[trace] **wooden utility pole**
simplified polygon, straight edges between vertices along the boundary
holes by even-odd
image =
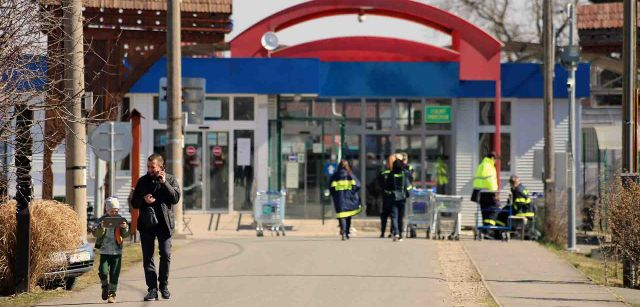
[[[31,170],[32,146],[31,128],[33,124],[33,115],[28,105],[21,103],[17,106],[16,129],[17,133],[16,138],[16,149],[15,162],[17,178],[16,197],[17,204],[16,211],[16,240],[15,275],[16,289],[18,293],[28,292],[30,283],[30,249],[31,237],[29,204],[32,199],[31,191],[32,187],[31,183],[32,179],[30,174]]]
[[[133,139],[131,154],[131,185],[133,189],[137,184],[137,182],[140,177],[140,164],[141,130],[141,113],[137,109],[133,109],[130,114],[130,119],[132,127],[132,141]],[[139,214],[139,209],[131,208],[131,229],[132,239],[136,242],[137,221]]]
[[[84,68],[82,0],[63,0],[64,60],[65,105],[68,113],[66,133],[66,155],[65,191],[66,203],[70,204],[78,215],[82,229],[83,238],[86,238],[87,208],[86,171],[86,129],[83,117],[81,104],[84,93]]]
[[[637,0],[625,0],[623,6],[624,10],[623,29],[623,78],[622,111],[623,118],[622,127],[622,168],[627,180],[637,181],[637,118],[637,68],[636,47],[637,41],[636,37],[637,15]],[[636,267],[637,263],[632,263],[630,259],[626,258],[623,261],[623,286],[630,288],[635,287],[636,283]],[[626,183],[624,187],[629,187]]]
[[[543,5],[543,24],[544,68],[544,166],[545,188],[545,231],[548,235],[555,227],[554,222],[557,217],[555,200],[555,161],[553,141],[554,117],[553,90],[554,62],[554,40],[552,0],[544,0]]]
[[[182,124],[181,75],[181,33],[180,0],[168,0],[167,25],[167,102],[168,106],[167,111],[168,138],[167,143],[167,161],[166,161],[168,173],[172,174],[182,189],[183,181],[183,154],[182,150],[183,138]],[[175,233],[179,235],[182,233],[183,213],[183,197],[181,197],[177,204],[173,206],[175,215]]]

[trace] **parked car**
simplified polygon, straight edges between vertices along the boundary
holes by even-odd
[[[64,252],[63,251],[52,254],[52,261],[58,262],[67,261],[67,266],[65,269],[57,270],[46,273],[40,284],[46,289],[52,289],[62,286],[67,290],[71,290],[75,286],[76,278],[92,270],[95,259],[95,254],[91,245],[84,239],[81,245],[77,250]]]

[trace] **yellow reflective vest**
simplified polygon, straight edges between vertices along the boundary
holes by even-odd
[[[477,168],[473,182],[473,189],[483,190],[497,191],[498,189],[497,174],[494,161],[490,158],[485,157]]]

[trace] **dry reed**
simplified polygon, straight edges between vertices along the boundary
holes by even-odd
[[[66,268],[67,261],[56,261],[53,256],[58,252],[75,250],[81,243],[82,227],[77,215],[69,206],[59,202],[50,200],[37,200],[30,204],[31,223],[30,270],[30,289],[33,290],[43,279],[44,273],[54,270]],[[14,266],[16,246],[16,202],[12,200],[0,205],[0,294],[10,294],[15,292],[14,275]]]

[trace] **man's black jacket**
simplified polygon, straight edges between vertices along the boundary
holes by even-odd
[[[153,177],[147,174],[138,179],[131,203],[134,208],[141,209],[150,206],[154,208],[157,217],[160,224],[157,227],[165,226],[173,235],[175,224],[172,206],[178,202],[180,198],[180,188],[173,176],[169,174],[165,174],[165,182],[161,183],[157,177]],[[143,198],[148,194],[152,194],[156,201],[152,204],[147,204]],[[149,230],[140,224],[140,215],[138,221],[138,229],[142,231]]]

